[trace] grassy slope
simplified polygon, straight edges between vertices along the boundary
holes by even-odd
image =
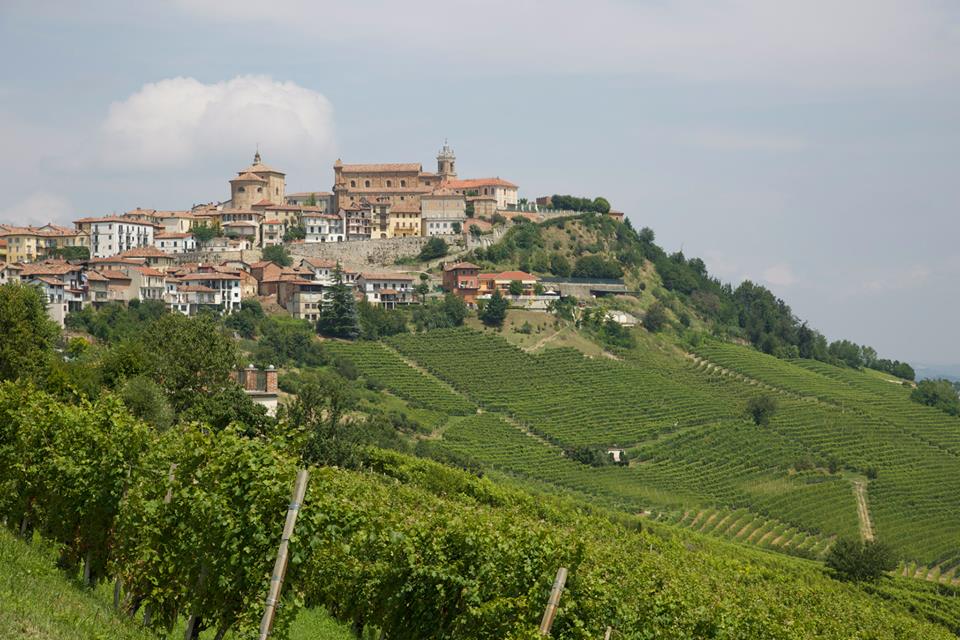
[[[531,353],[509,346],[508,341],[530,349],[530,336],[507,330],[500,334],[468,332],[397,337],[389,343],[484,409],[485,418],[459,420],[444,431],[445,446],[530,483],[591,496],[610,506],[651,515],[725,538],[810,557],[821,557],[836,535],[856,536],[859,529],[853,481],[866,481],[866,469],[876,467],[879,477],[866,483],[873,524],[881,538],[897,546],[903,559],[939,567],[930,574],[945,580],[956,578],[957,524],[957,492],[943,493],[940,482],[951,463],[955,469],[954,438],[960,433],[946,416],[909,403],[908,389],[875,376],[815,363],[778,361],[745,347],[699,348],[697,352],[724,360],[725,369],[696,363],[669,340],[637,329],[638,346],[617,362],[604,358],[581,358],[551,342]],[[641,460],[626,468],[589,468],[562,457],[562,448],[581,444],[630,445]],[[760,393],[777,394],[781,405],[769,429],[759,430],[742,418],[745,399]],[[568,326],[560,337],[586,343],[585,337]],[[540,320],[541,339],[556,331]],[[793,467],[807,459],[814,467],[799,472]],[[840,464],[836,474],[826,469],[831,458]],[[540,438],[525,436],[523,429],[533,430]]]
[[[55,554],[52,548],[39,540],[29,544],[17,539],[6,528],[0,528],[0,638],[23,638],[27,640],[156,640],[156,636],[138,627],[130,620],[115,613],[112,606],[112,594],[108,586],[102,585],[94,590],[85,588],[70,579],[55,568]],[[347,628],[335,622],[324,611],[303,611],[291,625],[290,640],[347,640],[353,637]],[[175,629],[170,640],[178,640],[183,637],[183,629]],[[210,630],[202,638],[212,638],[214,632]]]

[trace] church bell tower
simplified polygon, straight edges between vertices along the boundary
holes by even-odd
[[[444,144],[437,157],[438,168],[437,172],[442,182],[448,180],[457,178],[455,166],[455,155],[445,139]]]

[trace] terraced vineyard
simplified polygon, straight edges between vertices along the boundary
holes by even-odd
[[[710,343],[697,349],[698,363],[670,350],[639,349],[620,361],[587,358],[572,349],[546,349],[537,354],[525,353],[498,336],[462,328],[393,337],[385,343],[328,343],[329,350],[353,360],[361,372],[413,404],[466,417],[450,420],[443,437],[444,446],[527,482],[558,488],[609,505],[738,541],[813,557],[821,555],[836,536],[857,536],[860,525],[853,482],[864,483],[872,529],[905,559],[905,572],[949,581],[960,575],[960,467],[957,420],[908,401],[909,389],[873,373],[865,374],[807,361],[785,362],[737,345]],[[635,458],[629,467],[589,467],[564,456],[563,449],[582,446],[627,448]],[[769,426],[762,429],[743,419],[746,400],[759,394],[776,394],[779,407]]]
[[[354,363],[362,375],[381,384],[397,395],[415,406],[419,406],[454,415],[462,415],[474,412],[476,408],[468,400],[434,378],[408,365],[397,353],[380,342],[360,341],[351,343],[335,341],[326,341],[323,348],[334,355],[348,359]]]

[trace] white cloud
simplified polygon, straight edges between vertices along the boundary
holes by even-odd
[[[327,163],[334,150],[333,108],[328,100],[319,93],[290,82],[279,82],[265,76],[239,76],[227,81],[205,84],[193,78],[178,77],[147,84],[123,101],[113,103],[101,128],[101,160],[105,165],[120,168],[148,168],[198,164],[213,157],[248,157],[258,143],[266,158],[295,157],[309,166],[314,158],[318,165]]]
[[[70,222],[74,213],[69,201],[62,197],[55,194],[44,192],[36,192],[7,208],[0,211],[0,221],[22,226],[33,225],[43,225],[50,222],[64,224]]]
[[[867,280],[863,285],[866,290],[873,293],[881,293],[893,291],[914,289],[921,286],[927,282],[933,274],[933,270],[925,265],[915,265],[909,268],[893,270],[889,268],[882,273],[876,273],[874,278]]]
[[[638,72],[712,82],[759,78],[786,86],[895,86],[940,81],[960,75],[960,31],[956,30],[957,5],[936,0],[677,0],[668,3],[613,0],[596,0],[587,6],[580,0],[493,0],[460,2],[454,11],[447,0],[427,0],[399,3],[382,0],[330,3],[305,0],[274,0],[266,13],[258,0],[175,0],[181,11],[216,23],[271,22],[282,27],[282,37],[288,41],[290,28],[315,33],[317,23],[327,25],[322,37],[345,47],[360,38],[365,45],[391,50],[391,58],[416,55],[485,72],[512,72],[516,71],[629,73]],[[464,38],[464,28],[489,37]]]
[[[789,265],[781,263],[766,268],[762,273],[763,280],[770,284],[775,286],[788,287],[799,281]]]

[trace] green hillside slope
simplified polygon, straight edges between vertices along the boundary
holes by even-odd
[[[740,346],[716,342],[701,343],[694,355],[642,341],[619,360],[588,358],[573,350],[545,348],[535,353],[525,352],[496,335],[464,328],[393,337],[386,342],[401,355],[389,355],[390,362],[407,362],[412,375],[433,377],[475,403],[485,414],[451,421],[443,433],[442,446],[512,476],[594,497],[605,504],[745,543],[808,557],[821,557],[837,536],[855,537],[865,530],[893,546],[912,573],[929,573],[942,582],[955,581],[960,547],[960,485],[956,445],[960,421],[909,401],[907,388],[878,376],[810,361],[785,361]],[[628,466],[590,466],[573,460],[570,451],[586,447],[627,449],[633,459]],[[758,427],[743,417],[747,399],[765,394],[778,398],[778,408],[768,427]],[[402,397],[405,391],[398,375],[377,379]],[[378,375],[371,365],[358,357],[360,372]],[[445,388],[435,401],[445,405],[450,390]],[[860,500],[867,504],[865,518],[857,514]]]

